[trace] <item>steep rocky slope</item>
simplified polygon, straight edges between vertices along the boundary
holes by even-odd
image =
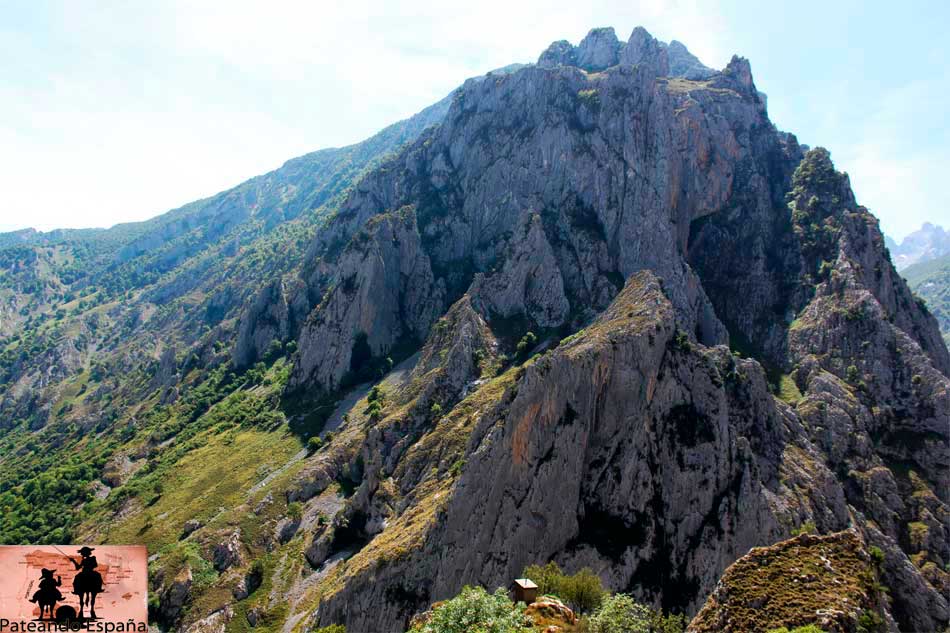
[[[138,435],[148,436],[150,414],[206,382],[214,368],[230,360],[237,318],[261,286],[280,285],[280,277],[300,264],[312,235],[362,173],[443,116],[451,99],[447,98],[407,120],[394,124],[362,143],[343,148],[324,150],[293,160],[274,172],[145,222],[102,229],[39,232],[23,231],[0,235],[0,497],[6,510],[0,518],[0,542],[67,542],[83,502],[107,494],[112,483],[94,484],[114,450],[128,460],[128,443]],[[227,392],[204,394],[198,413]]]
[[[576,48],[556,42],[532,68],[461,90],[443,123],[362,183],[313,244],[307,281],[323,298],[302,329],[290,387],[314,394],[334,394],[360,363],[412,348],[460,295],[496,330],[572,331],[600,313],[572,342],[530,365],[472,422],[458,480],[402,479],[401,465],[414,457],[410,447],[360,444],[364,476],[352,512],[364,514],[387,477],[405,497],[382,533],[365,532],[366,546],[328,578],[318,621],[343,621],[359,630],[404,620],[419,605],[455,592],[463,582],[503,584],[527,563],[554,558],[569,568],[588,564],[617,587],[669,608],[696,610],[728,564],[753,545],[773,542],[808,520],[829,531],[860,524],[886,554],[885,581],[893,585],[893,614],[904,626],[927,631],[947,619],[946,572],[948,356],[932,317],[919,306],[888,260],[875,218],[856,203],[845,175],[836,173],[824,149],[802,154],[793,138],[774,130],[745,62],[737,57],[723,72],[701,81],[669,77],[668,50],[638,28],[625,44],[596,29]],[[620,282],[640,270],[651,270],[663,283],[636,275],[619,296]],[[734,349],[759,361],[737,361],[721,347],[731,339]],[[634,334],[616,314],[649,324]],[[395,539],[399,555],[390,561],[386,550]],[[784,386],[790,404],[772,397]],[[309,560],[319,568],[327,547]]]
[[[736,56],[722,72],[706,69],[680,45],[664,45],[638,27],[624,43],[609,29],[595,29],[578,46],[556,41],[531,65],[466,83],[454,93],[438,125],[420,131],[401,151],[372,165],[351,189],[324,204],[307,232],[283,221],[260,247],[268,275],[224,273],[232,292],[190,294],[217,259],[192,260],[194,275],[159,283],[136,297],[173,297],[175,309],[152,316],[144,305],[128,328],[133,344],[182,330],[202,310],[221,319],[199,333],[125,350],[110,382],[72,400],[86,415],[111,414],[88,425],[53,399],[40,438],[92,459],[73,465],[84,540],[145,540],[152,550],[153,617],[165,629],[287,632],[344,622],[350,631],[401,631],[414,613],[470,584],[504,586],[527,565],[554,560],[567,571],[589,566],[611,587],[668,610],[696,614],[732,563],[757,546],[769,546],[811,526],[822,534],[855,529],[864,548],[880,552],[875,573],[891,594],[877,603],[883,624],[909,631],[937,631],[948,625],[950,358],[935,321],[892,267],[876,219],[855,201],[848,181],[821,148],[806,152],[771,123],[747,61]],[[32,439],[22,424],[5,436],[3,501],[17,510],[45,484]],[[51,388],[70,384],[70,371],[92,379],[79,349],[71,370],[43,378]],[[21,534],[64,534],[15,523]],[[148,349],[146,367],[131,352]]]

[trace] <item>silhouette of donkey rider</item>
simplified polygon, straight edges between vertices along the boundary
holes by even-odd
[[[63,596],[58,588],[62,583],[61,577],[57,576],[55,581],[53,577],[53,570],[43,568],[41,571],[41,579],[37,590],[29,601],[40,605],[40,613],[39,620],[43,619],[44,612],[48,613],[49,618],[53,619],[53,613],[56,602],[63,600]]]
[[[79,617],[82,618],[84,605],[88,604],[90,608],[89,618],[96,618],[95,607],[95,596],[103,591],[103,580],[101,574],[95,570],[98,565],[96,557],[91,555],[94,548],[84,546],[78,551],[82,557],[81,563],[69,558],[77,570],[82,570],[73,578],[73,593],[79,597],[80,604]]]

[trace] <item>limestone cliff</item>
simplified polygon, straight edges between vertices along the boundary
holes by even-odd
[[[735,57],[726,69],[697,79],[670,76],[669,49],[638,28],[624,44],[608,30],[595,30],[577,47],[555,42],[533,67],[467,84],[458,93],[443,122],[361,183],[313,244],[305,278],[311,293],[323,297],[303,327],[291,387],[329,395],[345,385],[355,357],[381,358],[434,339],[433,324],[460,296],[499,339],[533,330],[542,334],[541,355],[513,368],[491,380],[468,368],[467,396],[446,414],[428,415],[406,403],[405,384],[390,381],[395,400],[371,417],[354,416],[321,469],[360,468],[360,485],[344,511],[348,525],[314,535],[308,558],[324,579],[316,622],[399,629],[417,608],[455,593],[463,583],[504,584],[527,564],[554,559],[567,569],[591,566],[610,586],[666,608],[695,613],[727,567],[754,546],[771,544],[808,522],[824,533],[858,526],[884,555],[881,577],[892,588],[893,604],[882,607],[903,628],[927,631],[947,623],[947,496],[949,359],[932,317],[919,307],[888,259],[876,220],[854,200],[846,175],[836,173],[825,150],[804,151],[770,123],[747,61]],[[347,564],[321,570],[342,544],[355,547]],[[554,349],[557,336],[577,332]]]

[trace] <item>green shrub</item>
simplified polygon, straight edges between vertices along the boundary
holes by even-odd
[[[338,624],[334,624],[316,629],[314,633],[346,633],[346,629],[344,625]]]
[[[307,445],[308,452],[312,454],[318,451],[322,447],[324,442],[320,436],[314,436],[309,439]]]
[[[855,365],[850,365],[846,370],[846,378],[849,383],[853,384],[857,383],[860,379],[860,373],[858,369]]]
[[[582,89],[577,94],[579,100],[591,107],[597,107],[600,103],[599,95],[596,89]]]
[[[385,401],[385,391],[378,385],[374,385],[370,391],[367,397],[367,401],[370,403],[377,402],[381,403]]]
[[[585,568],[571,576],[565,576],[561,590],[564,598],[578,613],[589,613],[600,607],[605,597],[606,592],[602,585],[600,578],[589,569]]]
[[[524,355],[534,347],[537,341],[537,337],[533,332],[529,331],[520,339],[521,340],[517,343],[516,350],[519,356]]]
[[[877,546],[871,546],[869,549],[869,553],[872,561],[876,567],[880,568],[884,564],[885,556],[883,550]]]
[[[386,396],[386,392],[377,385],[371,389],[371,390],[367,397],[368,406],[364,411],[371,419],[375,421],[380,419],[382,414],[382,410],[385,404]]]
[[[563,578],[563,574],[559,567],[555,562],[552,561],[543,566],[539,565],[530,565],[524,569],[522,576],[531,580],[538,586],[538,591],[540,595],[555,595],[559,596],[558,590],[560,586],[560,579]]]
[[[858,618],[857,633],[877,633],[884,630],[884,623],[882,618],[877,612],[869,610],[864,610]]]
[[[588,568],[583,569],[573,575],[565,575],[553,561],[544,566],[533,565],[526,568],[523,573],[524,577],[531,579],[538,585],[540,594],[556,595],[578,613],[590,613],[599,607],[603,601],[606,594],[599,577]]]
[[[651,633],[651,620],[654,612],[647,606],[637,603],[631,596],[623,594],[616,594],[603,600],[601,607],[586,620],[589,633]]]
[[[809,520],[802,523],[799,527],[795,528],[791,531],[792,536],[798,536],[804,534],[816,534],[817,530],[816,525],[814,521]]]
[[[296,521],[300,520],[302,516],[302,507],[301,503],[296,501],[288,504],[287,509],[287,516],[293,520]]]
[[[686,353],[691,352],[691,343],[687,334],[681,330],[677,329],[674,334],[674,337],[672,341],[673,348],[679,351]]]
[[[815,625],[811,624],[789,630],[787,627],[782,627],[775,629],[770,629],[767,633],[827,633]]]
[[[434,609],[430,620],[414,630],[420,633],[513,633],[523,630],[525,625],[524,607],[512,603],[504,590],[500,588],[490,595],[484,588],[465,586],[459,595],[441,604]]]
[[[654,611],[651,617],[651,633],[683,633],[688,623],[686,616],[682,614],[664,614],[659,611]]]
[[[364,412],[368,414],[371,420],[377,421],[381,418],[382,414],[382,405],[377,401],[373,401]]]
[[[264,353],[263,358],[266,363],[271,363],[281,356],[283,355],[284,347],[281,341],[277,339],[273,339],[270,343]]]

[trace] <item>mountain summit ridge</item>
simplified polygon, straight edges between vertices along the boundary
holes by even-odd
[[[855,201],[847,176],[836,171],[826,151],[805,151],[769,122],[746,59],[734,57],[726,69],[700,81],[669,77],[665,49],[638,28],[625,46],[616,45],[611,30],[596,29],[575,49],[556,42],[541,56],[541,64],[461,89],[441,125],[432,129],[379,171],[369,175],[317,237],[306,282],[323,298],[303,327],[289,387],[302,392],[331,394],[349,384],[355,358],[382,358],[432,332],[440,314],[458,299],[474,309],[494,332],[504,320],[521,319],[517,332],[567,330],[579,338],[526,364],[520,378],[469,418],[464,465],[456,475],[400,475],[402,459],[418,459],[411,446],[395,439],[421,432],[439,446],[439,425],[415,409],[382,410],[380,422],[352,420],[347,431],[362,460],[367,496],[351,505],[350,521],[365,515],[374,527],[386,513],[373,499],[374,484],[390,478],[412,508],[436,510],[407,545],[407,558],[390,563],[385,574],[370,571],[382,544],[417,514],[394,512],[347,571],[334,571],[333,591],[323,596],[319,623],[344,620],[358,629],[405,617],[471,580],[492,586],[513,577],[527,564],[553,558],[568,568],[590,566],[611,584],[656,605],[695,612],[723,569],[750,547],[789,537],[792,527],[813,520],[823,530],[838,531],[857,523],[864,539],[897,560],[910,554],[899,546],[911,519],[899,519],[880,530],[885,516],[931,516],[948,499],[938,486],[944,467],[946,429],[939,424],[949,412],[947,374],[950,361],[933,319],[889,263],[876,219]],[[947,616],[942,573],[910,580],[902,563],[888,571],[902,624],[926,629]],[[884,506],[858,491],[870,477],[884,477],[895,490],[910,483],[884,465],[900,459],[914,466],[914,481],[930,481],[934,508]],[[669,316],[655,321],[652,345],[643,330],[637,343],[607,314],[666,304]],[[669,483],[648,493],[633,488],[638,459]],[[791,406],[776,401],[769,393],[781,383],[793,383],[802,396]],[[318,566],[332,551],[326,533],[314,539],[310,562]],[[605,424],[626,448],[622,452],[599,454]],[[572,489],[542,475],[547,462],[574,484]],[[754,358],[732,367],[726,342]],[[465,405],[453,392],[438,403],[444,410]],[[404,603],[385,599],[384,587],[399,585]],[[678,452],[688,447],[710,460],[686,461]],[[691,468],[703,472],[709,491],[691,480]],[[852,429],[856,445],[827,427]],[[927,437],[915,450],[898,437]],[[738,393],[729,384],[731,374],[745,376]],[[717,367],[706,387],[700,367]],[[339,465],[343,454],[331,450],[325,458]],[[570,350],[588,348],[594,356],[576,356]],[[598,534],[595,524],[611,525],[609,534]],[[829,422],[824,406],[841,413]],[[424,502],[412,492],[431,490]]]
[[[447,100],[437,123],[405,130],[404,140],[301,178],[300,187],[320,181],[330,193],[313,209],[304,198],[259,218],[236,189],[203,218],[238,214],[224,225],[186,227],[172,249],[140,240],[130,256],[163,263],[160,276],[138,279],[102,304],[83,294],[60,318],[29,329],[5,351],[2,406],[11,421],[0,437],[0,502],[15,511],[38,503],[53,472],[65,478],[67,494],[36,521],[5,511],[0,527],[8,539],[65,537],[72,529],[84,541],[141,538],[157,553],[152,565],[153,616],[164,629],[299,631],[340,623],[352,631],[399,631],[418,613],[469,584],[505,587],[529,565],[554,561],[569,573],[588,566],[608,587],[665,610],[695,615],[712,593],[718,613],[729,614],[728,591],[715,591],[726,569],[755,548],[812,530],[874,553],[891,597],[867,596],[888,630],[939,630],[950,622],[949,491],[950,356],[933,317],[891,265],[877,219],[862,206],[824,148],[806,150],[771,123],[747,60],[737,56],[717,72],[638,27],[621,43],[611,29],[593,29],[578,46],[555,41],[534,64],[468,81]],[[782,609],[788,626],[819,622],[813,609]],[[733,569],[746,570],[761,550]],[[53,448],[39,455],[36,437]]]

